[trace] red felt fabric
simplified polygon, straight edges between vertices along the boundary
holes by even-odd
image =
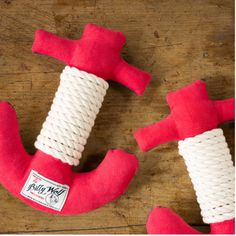
[[[109,150],[102,163],[93,171],[85,173],[74,173],[71,166],[62,162],[55,158],[40,151],[38,151],[32,156],[26,153],[21,141],[18,124],[16,117],[15,111],[8,102],[0,102],[0,183],[14,195],[31,206],[39,210],[50,213],[65,215],[72,215],[90,211],[99,207],[115,199],[125,191],[136,172],[138,167],[138,163],[137,158],[133,155],[120,150]],[[70,186],[68,197],[61,212],[43,206],[20,195],[23,186],[31,170],[34,170],[45,177],[62,184],[66,184]]]
[[[210,99],[207,92],[206,85],[203,81],[199,80],[185,87],[174,92],[169,93],[167,96],[167,102],[170,107],[171,113],[163,120],[143,128],[137,130],[134,135],[140,147],[143,151],[147,151],[163,143],[176,140],[182,140],[186,138],[193,137],[206,131],[216,128],[220,123],[234,119],[235,109],[235,100],[234,98],[218,101],[214,101]]]
[[[148,234],[200,234],[200,233],[188,225],[184,220],[171,210],[167,208],[158,207],[153,209],[148,218],[146,225],[147,230]]]
[[[146,226],[147,228],[147,232],[150,234],[201,234],[201,232],[199,232],[191,227],[179,216],[171,210],[167,208],[158,208],[158,207],[153,209],[148,218]],[[233,218],[232,220],[228,220],[223,222],[211,224],[210,233],[211,234],[234,234],[235,230],[235,221]]]
[[[235,219],[230,219],[232,220],[227,220],[222,222],[216,223],[214,223],[210,225],[212,227],[210,227],[211,229],[210,234],[235,234]]]
[[[139,95],[142,95],[151,78],[149,74],[129,64],[123,60],[120,54],[123,47],[126,41],[124,34],[120,32],[116,32],[93,24],[87,24],[80,40],[73,40],[63,39],[51,33],[41,30],[37,30],[35,34],[35,39],[32,47],[32,51],[35,52],[48,55],[62,61],[66,64],[96,75],[106,80],[114,80],[124,85]]]

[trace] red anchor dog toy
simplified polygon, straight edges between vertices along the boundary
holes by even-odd
[[[43,30],[38,30],[35,35],[35,40],[32,48],[33,52],[43,53],[59,59],[68,64],[60,77],[61,81],[52,104],[51,109],[35,144],[39,150],[31,157],[24,149],[20,139],[15,111],[7,102],[0,102],[0,183],[18,198],[35,208],[46,212],[64,215],[77,214],[93,210],[115,199],[124,192],[135,174],[138,167],[138,162],[135,156],[120,150],[110,150],[101,164],[95,170],[85,173],[74,173],[71,165],[78,165],[85,144],[100,108],[108,86],[105,80],[112,79],[125,85],[141,96],[150,80],[150,75],[126,63],[120,56],[120,52],[125,43],[125,36],[121,33],[110,30],[88,23],[80,40],[65,40]]]
[[[179,140],[179,153],[183,156],[197,196],[204,222],[210,224],[211,228],[211,234],[234,234],[234,169],[229,150],[222,129],[215,129],[220,123],[234,119],[234,98],[219,101],[213,101],[209,99],[205,83],[201,81],[197,81],[192,84],[176,91],[168,94],[167,101],[171,110],[171,114],[161,121],[136,131],[135,137],[141,149],[146,151],[160,144],[170,141]],[[177,215],[169,209],[165,208],[155,208],[150,215],[147,224],[147,232],[153,234],[198,234],[199,232],[189,226]]]

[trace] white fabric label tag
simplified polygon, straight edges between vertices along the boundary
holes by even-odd
[[[69,190],[69,186],[60,184],[45,177],[33,170],[32,169],[25,184],[23,188],[22,189],[20,194],[29,199],[42,205],[55,210],[60,211],[63,207],[67,197]]]

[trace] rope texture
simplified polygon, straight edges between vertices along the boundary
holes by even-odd
[[[66,66],[60,76],[60,84],[53,101],[51,108],[35,143],[35,147],[52,156],[59,159],[63,162],[72,165],[78,165],[83,151],[96,117],[102,104],[105,95],[108,88],[108,83],[104,80],[94,75],[77,69],[77,68]]]
[[[192,138],[188,138],[182,141],[179,141],[179,153],[183,156],[191,179],[194,187],[201,210],[204,223],[213,223],[220,222],[231,219],[235,217],[234,208],[234,173],[235,175],[233,164],[228,146],[224,137],[222,129],[215,129],[196,136]]]

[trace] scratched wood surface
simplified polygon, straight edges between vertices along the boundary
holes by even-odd
[[[37,1],[27,0],[1,0],[0,5],[0,99],[8,100],[16,109],[21,129],[21,135],[26,149],[30,154],[35,151],[34,142],[49,109],[59,81],[58,77],[64,66],[62,63],[51,58],[30,53],[35,29],[42,28],[71,39],[79,38],[86,23],[91,22],[125,32],[127,43],[122,54],[127,61],[151,73],[153,78],[143,97],[137,96],[124,87],[115,83],[110,83],[110,87],[85,149],[82,163],[77,171],[86,171],[95,168],[102,160],[107,150],[111,148],[120,148],[136,154],[140,163],[140,169],[127,192],[116,201],[90,213],[72,217],[61,217],[38,212],[15,198],[0,186],[0,233],[142,233],[146,233],[145,224],[148,214],[153,207],[159,205],[172,208],[190,224],[204,232],[208,232],[208,227],[203,225],[195,195],[182,158],[178,155],[176,142],[165,144],[147,153],[141,153],[132,135],[135,129],[147,125],[164,117],[170,112],[165,100],[166,93],[186,85],[197,79],[205,80],[212,99],[223,99],[234,95],[234,1],[228,0],[117,0],[60,0],[56,1],[48,0]],[[233,155],[234,153],[234,123],[225,123],[222,127]]]

